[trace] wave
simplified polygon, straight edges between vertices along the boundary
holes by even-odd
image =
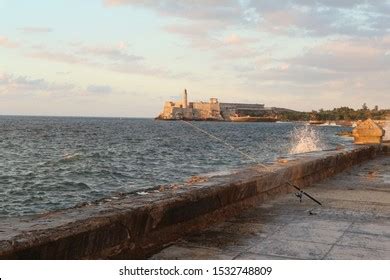
[[[83,190],[90,190],[91,188],[88,184],[81,182],[64,181],[63,183],[62,181],[62,187],[66,190],[70,191],[72,190],[76,191]]]
[[[82,155],[80,153],[68,154],[68,153],[66,154],[62,157],[60,161],[65,162],[73,161],[78,160],[80,159]]]

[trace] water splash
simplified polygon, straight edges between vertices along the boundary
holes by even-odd
[[[292,146],[289,152],[291,154],[295,154],[304,153],[322,150],[322,145],[321,140],[317,131],[308,125],[306,125],[298,128],[294,128],[293,132],[291,134],[292,142],[291,140]]]
[[[387,121],[383,126],[384,131],[385,129],[385,134],[383,138],[384,141],[390,141],[390,121]]]

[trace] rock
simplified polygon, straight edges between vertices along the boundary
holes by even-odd
[[[352,134],[354,138],[354,143],[357,144],[380,144],[382,143],[382,139],[385,134],[385,131],[371,119],[367,119],[366,121],[359,121],[357,122],[357,126],[353,129]]]

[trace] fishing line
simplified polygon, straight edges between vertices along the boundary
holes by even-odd
[[[187,121],[183,120],[182,121],[191,126],[195,129],[202,132],[212,138],[222,143],[231,149],[236,151],[238,152],[245,157],[261,165],[266,168],[268,167],[257,161],[257,159],[243,152],[238,148],[234,146],[220,138],[197,126]]]
[[[253,161],[271,173],[276,173],[270,167],[260,162],[255,158],[246,153],[243,152],[238,148],[227,142],[221,138],[216,136],[209,132],[197,126],[190,122],[185,120],[180,120],[195,129],[205,134],[211,138],[216,140],[222,143],[226,146],[235,151],[239,153],[243,156]],[[296,196],[300,198],[301,203],[302,199],[303,194],[313,201],[322,206],[322,203],[320,202],[309,194],[294,184],[288,181],[286,181],[287,184],[299,191],[296,195]]]

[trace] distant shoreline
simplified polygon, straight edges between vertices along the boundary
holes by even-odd
[[[62,116],[42,115],[1,115],[0,113],[0,118],[5,117],[18,117],[25,118],[23,117],[36,118],[94,118],[113,119],[148,119],[152,120],[155,118],[153,117],[130,117],[110,116],[68,116],[66,115]]]

